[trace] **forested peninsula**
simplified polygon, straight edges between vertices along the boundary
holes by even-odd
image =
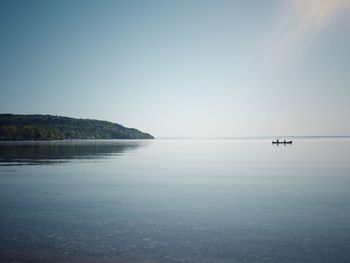
[[[67,117],[47,115],[30,115],[8,114],[0,114],[0,140],[53,140],[76,139],[155,139],[152,135],[145,133],[133,128],[127,128],[119,124],[106,121],[87,119],[79,119]]]

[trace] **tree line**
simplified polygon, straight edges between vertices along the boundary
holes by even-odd
[[[152,135],[145,133],[133,128],[127,128],[119,124],[106,121],[83,119],[79,119],[66,117],[47,115],[28,115],[6,114],[0,114],[0,140],[51,140],[74,139],[154,139]]]

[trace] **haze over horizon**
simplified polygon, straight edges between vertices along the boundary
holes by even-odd
[[[150,133],[157,137],[229,137],[285,135],[350,135],[350,51],[350,0],[344,0],[194,1],[0,1],[0,31],[2,38],[0,42],[0,113],[45,114],[112,121]]]

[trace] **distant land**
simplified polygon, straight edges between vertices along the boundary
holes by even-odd
[[[152,135],[145,133],[133,128],[127,128],[119,124],[106,121],[87,119],[80,119],[67,117],[48,115],[30,115],[8,114],[0,114],[0,140],[53,140],[76,139],[155,139]]]

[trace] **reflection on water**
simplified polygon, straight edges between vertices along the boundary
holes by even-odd
[[[37,142],[0,145],[1,159],[13,165],[0,167],[0,262],[44,263],[48,262],[79,263],[147,263],[283,263],[306,262],[311,263],[350,262],[350,140],[330,140],[296,140],[292,147],[275,147],[270,140],[177,140],[78,142]],[[29,160],[34,163],[49,160],[50,165],[17,165]]]
[[[110,155],[119,154],[124,153],[122,152],[133,150],[147,143],[146,141],[121,141],[105,140],[107,141],[99,140],[74,140],[70,141],[34,141],[0,142],[0,165],[27,164],[46,164],[58,162],[66,162],[75,159],[94,159],[105,158]]]

